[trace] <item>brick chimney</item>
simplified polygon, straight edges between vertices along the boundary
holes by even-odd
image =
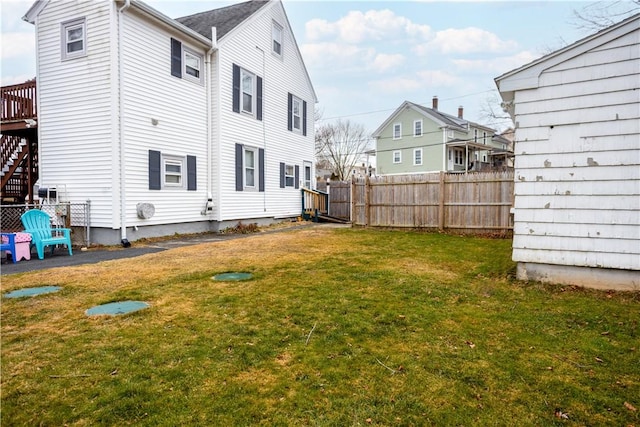
[[[458,109],[458,118],[463,119],[463,106],[459,106]]]
[[[432,109],[437,110],[438,108],[438,97],[436,96],[434,96],[432,100]]]

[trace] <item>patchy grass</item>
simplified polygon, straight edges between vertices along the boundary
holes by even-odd
[[[58,285],[64,288],[58,293],[17,300],[2,299],[2,425],[10,425],[480,425],[640,425],[639,295],[516,282],[510,257],[510,241],[407,232],[315,227],[181,248],[130,259],[2,277],[2,293],[27,286]],[[119,317],[86,317],[83,312],[91,306],[126,299],[150,302],[151,308]],[[219,272],[252,272],[253,280],[238,282],[217,282],[210,279]]]

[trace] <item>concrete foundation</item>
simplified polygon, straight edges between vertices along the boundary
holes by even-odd
[[[280,219],[272,218],[256,218],[249,219],[226,221],[207,221],[147,226],[127,227],[127,241],[132,242],[142,239],[169,236],[180,234],[215,233],[237,226],[240,221],[243,224],[256,224],[259,226],[267,226],[276,223],[293,220],[290,218],[284,218]],[[95,227],[90,228],[90,244],[108,245],[121,245],[121,230]]]
[[[634,270],[627,270],[585,267],[554,265],[521,262],[517,264],[517,278],[520,280],[571,285],[604,290],[629,291],[640,291],[640,271]]]

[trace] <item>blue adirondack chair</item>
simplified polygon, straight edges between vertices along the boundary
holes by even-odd
[[[34,209],[26,212],[21,216],[21,220],[26,232],[32,235],[31,245],[36,247],[39,260],[44,258],[44,248],[51,245],[51,253],[52,255],[56,245],[61,244],[66,245],[70,256],[72,255],[72,250],[70,234],[71,229],[65,228],[51,228],[51,217],[46,213],[40,210]]]

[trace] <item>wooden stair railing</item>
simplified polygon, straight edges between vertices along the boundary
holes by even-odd
[[[320,191],[304,188],[301,190],[302,196],[302,214],[304,219],[312,219],[317,222],[320,216],[328,214],[328,193],[320,192]]]

